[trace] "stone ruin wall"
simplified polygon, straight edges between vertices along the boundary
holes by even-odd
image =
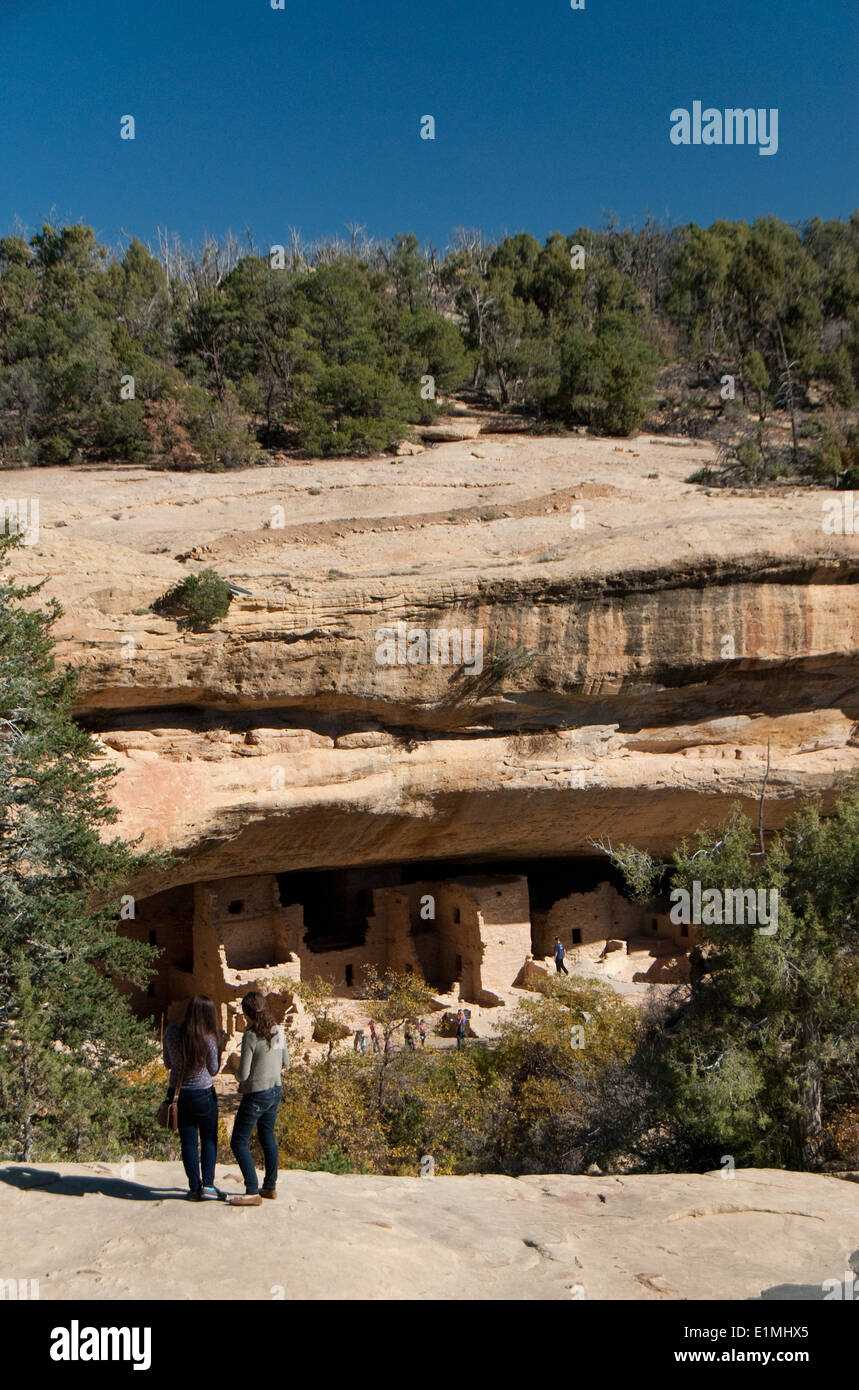
[[[666,911],[643,906],[627,900],[608,883],[603,881],[592,892],[570,895],[556,901],[548,911],[535,914],[534,930],[535,956],[548,956],[552,952],[554,940],[558,936],[566,948],[568,970],[586,962],[594,964],[615,956],[608,964],[606,973],[636,982],[677,983],[688,977],[688,954],[696,942],[696,926],[688,925],[685,936],[682,925],[672,923]],[[644,957],[655,957],[657,963],[645,962]]]
[[[570,894],[556,901],[549,910],[531,912],[525,875],[479,875],[374,888],[364,943],[315,951],[306,941],[305,911],[302,903],[282,903],[276,874],[261,874],[211,881],[157,894],[142,901],[128,934],[165,948],[157,979],[149,992],[133,991],[135,1008],[173,1021],[193,993],[208,993],[218,1004],[222,1025],[231,1039],[241,1025],[239,1000],[258,983],[280,996],[286,1009],[296,981],[317,978],[327,979],[342,998],[358,997],[364,965],[416,972],[442,996],[491,1007],[509,1002],[511,989],[535,984],[536,975],[552,974],[553,941],[558,935],[568,950],[568,967],[606,961],[606,974],[663,983],[687,977],[686,954],[695,942],[661,912],[653,912],[628,901],[606,881],[590,892]],[[420,913],[428,898],[432,900],[434,917]]]
[[[481,995],[490,997],[486,1002],[503,1002],[532,949],[532,928],[527,879],[522,876],[496,877],[484,876],[462,880],[476,904],[479,921],[479,935],[483,948],[480,970]]]

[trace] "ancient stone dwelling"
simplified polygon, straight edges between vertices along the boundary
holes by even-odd
[[[136,991],[136,1007],[171,1022],[194,992],[208,993],[216,1002],[229,1038],[236,1030],[240,998],[255,983],[288,997],[292,982],[319,977],[329,980],[340,997],[358,997],[365,964],[421,974],[443,1003],[455,999],[485,1007],[504,1005],[516,989],[533,985],[535,977],[553,970],[551,956],[556,935],[566,944],[569,969],[589,963],[618,978],[667,983],[684,977],[691,928],[671,924],[663,905],[650,912],[626,900],[609,882],[556,899],[549,908],[532,910],[526,874],[494,872],[403,882],[396,866],[342,870],[335,874],[260,874],[201,882],[161,892],[140,902],[132,933],[163,948],[156,980],[147,993]]]

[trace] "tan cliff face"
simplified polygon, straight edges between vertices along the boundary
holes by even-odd
[[[711,493],[683,481],[709,459],[707,449],[690,441],[482,438],[395,460],[316,462],[194,478],[130,468],[98,471],[30,470],[14,474],[14,493],[40,497],[40,538],[12,556],[13,571],[42,579],[67,610],[58,625],[59,659],[80,672],[80,709],[121,771],[115,792],[123,829],[186,858],[137,890],[238,875],[429,859],[583,855],[603,836],[665,853],[700,822],[718,820],[733,799],[756,806],[770,749],[766,825],[777,827],[806,791],[831,796],[838,777],[857,768],[859,591],[856,541],[822,531],[822,492],[779,488],[762,495]],[[171,583],[208,565],[245,590],[213,633],[189,633],[145,610]],[[461,641],[472,660],[466,665],[441,664],[447,648]],[[437,664],[413,658],[441,630]]]

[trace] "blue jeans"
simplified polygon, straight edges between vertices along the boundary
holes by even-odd
[[[231,1139],[231,1149],[240,1167],[247,1194],[256,1195],[260,1190],[255,1166],[250,1152],[249,1141],[255,1127],[265,1162],[265,1171],[263,1185],[266,1190],[274,1190],[277,1182],[279,1156],[278,1147],[274,1137],[274,1130],[277,1113],[282,1097],[282,1088],[279,1084],[268,1090],[249,1093],[243,1096],[236,1117]]]
[[[197,1192],[203,1187],[211,1187],[214,1183],[217,1148],[218,1105],[214,1086],[203,1089],[187,1090],[183,1087],[180,1091],[178,1105],[178,1120],[182,1159],[191,1192]]]

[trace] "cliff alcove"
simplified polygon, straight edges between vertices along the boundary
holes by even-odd
[[[119,773],[114,792],[122,832],[174,853],[170,867],[127,886],[140,906],[134,927],[167,949],[147,1007],[165,1012],[193,986],[216,990],[225,1010],[262,966],[286,982],[314,969],[350,992],[363,959],[421,970],[441,993],[451,987],[490,1006],[541,964],[556,932],[583,961],[632,983],[676,977],[689,943],[665,932],[659,911],[636,918],[607,871],[583,888],[577,877],[601,839],[631,843],[663,858],[699,824],[716,824],[734,802],[755,813],[768,764],[766,826],[774,830],[809,793],[831,805],[839,780],[858,769],[859,553],[855,537],[823,533],[823,490],[780,487],[715,495],[685,480],[710,460],[710,447],[691,440],[532,438],[485,434],[478,453],[467,440],[395,460],[319,461],[189,478],[139,468],[102,470],[97,498],[71,469],[42,469],[18,482],[43,497],[39,542],[15,552],[13,567],[62,601],[58,657],[79,673],[79,715]],[[208,565],[238,589],[226,617],[209,631],[185,631],[149,607],[168,587]],[[379,661],[380,635],[403,626],[418,660]],[[557,864],[567,865],[568,881],[548,903],[541,885]],[[289,527],[271,529],[269,516],[288,499]],[[435,898],[435,919],[420,917],[424,897]],[[468,650],[469,668],[440,658]]]

